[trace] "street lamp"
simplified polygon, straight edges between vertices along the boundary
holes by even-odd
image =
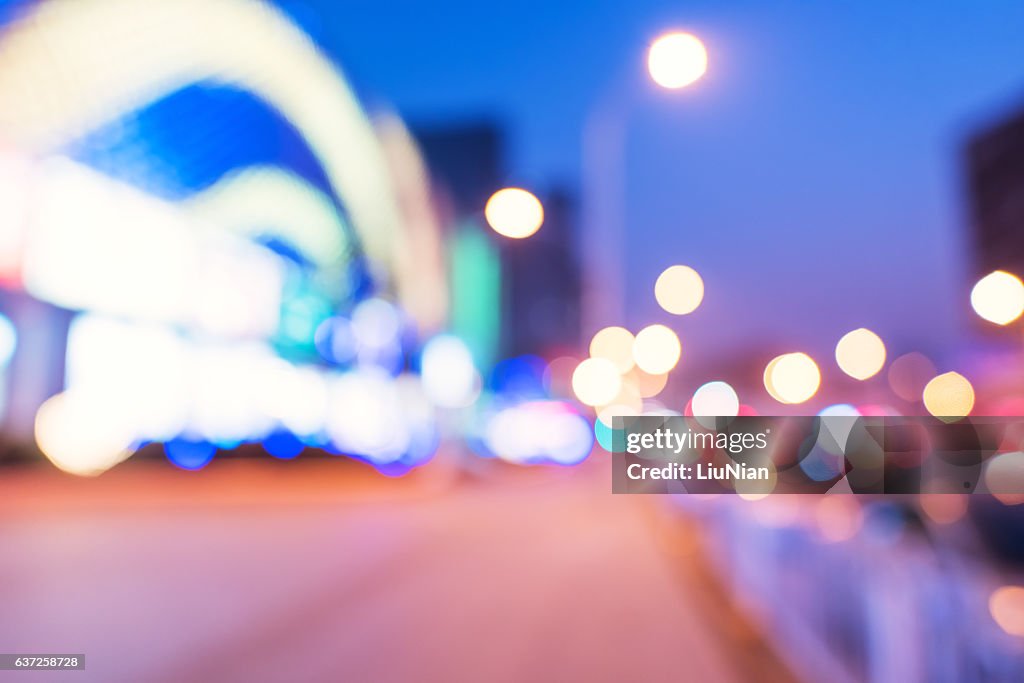
[[[623,272],[625,169],[628,120],[639,97],[636,80],[631,72],[625,79],[617,79],[596,104],[584,126],[582,146],[583,156],[583,218],[586,229],[582,247],[584,258],[584,287],[582,307],[583,333],[588,336],[607,325],[620,323],[624,312],[624,278]],[[659,87],[673,91],[685,88],[700,79],[707,70],[707,52],[702,42],[692,34],[673,31],[662,34],[651,43],[647,53],[647,69],[651,79]]]
[[[661,87],[672,90],[683,88],[695,82],[703,76],[707,68],[707,52],[702,42],[692,34],[681,32],[669,32],[656,39],[649,48],[647,61],[648,71],[653,81]]]

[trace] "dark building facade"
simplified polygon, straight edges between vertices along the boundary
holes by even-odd
[[[510,352],[515,354],[530,353],[551,357],[565,350],[574,350],[580,340],[580,271],[575,240],[576,203],[573,196],[565,190],[555,189],[540,197],[545,207],[545,221],[540,231],[526,240],[503,240],[502,261],[506,274],[504,290],[504,325],[509,334]]]
[[[413,128],[431,174],[432,183],[440,196],[447,229],[451,232],[477,231],[497,251],[500,286],[497,302],[501,309],[493,319],[499,326],[496,353],[504,357],[528,354],[549,356],[578,345],[580,332],[580,276],[576,245],[576,202],[571,193],[561,189],[544,192],[530,187],[545,207],[545,221],[540,230],[530,238],[518,240],[501,237],[487,227],[482,213],[488,199],[497,190],[516,183],[510,181],[505,165],[502,129],[493,122],[484,121],[450,126]],[[467,293],[455,291],[453,315],[459,317],[459,300]]]
[[[1024,277],[1024,107],[1000,123],[977,133],[969,140],[966,151],[967,178],[970,207],[970,216],[975,252],[975,275],[979,276],[994,270],[1005,270]]]

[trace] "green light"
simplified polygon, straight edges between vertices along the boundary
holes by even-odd
[[[457,231],[450,247],[452,306],[452,320],[453,332],[464,340],[472,352],[478,368],[486,371],[493,363],[497,353],[500,331],[501,270],[497,250],[478,225],[471,223]]]

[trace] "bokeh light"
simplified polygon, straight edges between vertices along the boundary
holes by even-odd
[[[634,367],[625,377],[625,379],[632,382],[636,387],[641,397],[646,398],[650,398],[658,395],[665,388],[668,378],[668,373],[656,374],[647,373],[638,368]]]
[[[635,415],[641,413],[643,406],[643,400],[635,384],[629,376],[622,378],[620,390],[613,399],[606,404],[605,408],[611,408],[618,411],[614,414],[623,415]]]
[[[987,491],[1005,505],[1018,505],[1024,503],[1024,452],[1012,451],[999,454],[985,461],[983,480]]]
[[[673,331],[664,325],[656,324],[644,328],[636,336],[633,346],[633,357],[637,367],[650,374],[663,374],[672,370],[678,362],[681,354],[681,345],[679,339]]]
[[[941,525],[952,524],[965,516],[967,508],[967,496],[963,495],[943,493],[922,493],[919,497],[920,506],[922,510],[933,523]]]
[[[573,374],[572,381],[573,392],[581,403],[592,406],[599,406],[608,404],[615,399],[621,388],[621,377],[616,366],[609,360],[602,358],[588,358],[579,364]]]
[[[921,400],[924,387],[937,371],[935,365],[925,356],[918,352],[910,352],[895,359],[889,367],[887,378],[890,386],[894,393],[902,399],[909,402],[916,402]]]
[[[801,468],[806,472],[813,467],[814,473],[808,475],[819,481],[840,474],[842,470],[842,462],[825,456],[826,453],[832,456],[841,456],[845,453],[850,435],[862,414],[857,408],[849,404],[833,404],[819,411],[818,415],[821,419],[816,444],[817,448],[809,453],[800,463]],[[817,478],[814,474],[822,475],[825,470],[828,476]],[[819,450],[825,453],[815,452]]]
[[[326,430],[335,447],[348,454],[363,457],[376,464],[384,464],[396,461],[406,452],[412,442],[412,422],[408,420],[398,385],[380,368],[371,367],[333,378],[331,382]]]
[[[60,469],[73,474],[88,476],[99,474],[130,456],[133,452],[131,435],[122,426],[111,423],[112,416],[103,407],[84,397],[71,392],[64,392],[48,399],[38,409],[35,420],[35,437],[38,446],[45,456]]]
[[[475,368],[471,352],[462,340],[452,335],[438,335],[429,341],[424,348],[421,358],[421,379],[425,394],[438,405],[452,408],[469,406],[480,393],[481,381]]]
[[[955,372],[947,372],[933,378],[925,387],[923,393],[924,404],[929,413],[936,417],[949,421],[954,421],[970,414],[975,402],[975,393],[973,387],[967,378]]]
[[[696,37],[686,32],[671,32],[658,37],[649,48],[647,63],[650,76],[659,86],[669,89],[679,89],[691,84],[703,76],[707,68],[707,54],[704,44]]]
[[[544,373],[543,382],[549,393],[554,396],[568,398],[573,395],[572,386],[572,376],[579,363],[579,359],[571,356],[560,356],[549,362]]]
[[[837,344],[835,351],[836,362],[847,375],[859,380],[865,380],[877,374],[884,365],[886,357],[886,350],[883,342],[877,334],[865,328],[859,328],[844,335]]]
[[[543,223],[544,213],[542,204],[532,193],[520,188],[504,188],[494,193],[487,202],[485,208],[485,218],[492,229],[503,236],[515,239],[527,238],[537,232]]]
[[[596,422],[599,422],[611,430],[614,426],[614,419],[630,417],[638,415],[640,411],[633,406],[615,403],[609,405],[601,408],[597,411]]]
[[[682,265],[674,265],[662,272],[655,283],[655,297],[659,305],[667,312],[678,315],[689,314],[698,308],[704,298],[704,284],[700,275],[692,268]]]
[[[864,520],[863,510],[853,495],[827,495],[821,497],[815,508],[815,519],[820,535],[828,542],[836,543],[849,540],[856,536],[863,526]]]
[[[180,438],[166,442],[163,447],[168,460],[179,468],[192,471],[201,469],[211,462],[217,451],[216,446],[208,442]]]
[[[356,343],[357,356],[359,363],[379,366],[394,374],[399,371],[402,361],[402,349],[401,345],[403,324],[402,315],[392,303],[378,298],[371,298],[360,303],[353,311],[351,322],[351,331]]]
[[[731,483],[737,495],[742,499],[746,501],[759,501],[765,499],[773,492],[777,485],[778,481],[778,473],[773,463],[769,461],[760,464],[768,469],[768,479],[733,479]]]
[[[787,404],[797,404],[805,402],[815,395],[820,385],[821,377],[819,367],[810,356],[801,352],[782,354],[768,363],[764,375],[764,385],[769,394],[777,401]]]
[[[622,327],[613,326],[604,328],[596,333],[591,341],[589,349],[591,357],[607,359],[613,363],[621,373],[627,373],[634,365],[633,351],[634,335]]]
[[[314,342],[318,351],[325,360],[341,365],[350,363],[355,359],[358,350],[356,338],[349,320],[340,316],[336,316],[323,320],[318,327],[314,335]]]
[[[362,302],[353,311],[351,326],[357,344],[373,348],[379,348],[397,342],[401,331],[401,318],[395,307],[390,303],[382,299],[373,298]]]
[[[571,465],[579,463],[589,455],[593,447],[594,439],[589,422],[566,404],[556,401],[531,401],[498,411],[488,422],[484,439],[487,451],[504,460],[522,464],[550,462],[562,465]]]
[[[269,455],[282,460],[290,460],[295,458],[301,454],[305,447],[304,443],[292,433],[284,430],[280,430],[274,432],[263,439],[262,444],[263,448]]]
[[[543,399],[548,395],[545,383],[545,372],[547,368],[544,362],[540,357],[528,354],[504,359],[495,364],[488,379],[487,386],[491,391],[502,396],[505,400],[515,400],[522,401]]]
[[[991,595],[989,599],[989,610],[994,621],[1008,634],[1024,637],[1024,587],[1011,585],[998,588]]]
[[[986,320],[999,325],[1006,325],[1019,318],[1024,311],[1024,285],[1018,277],[1004,271],[997,270],[980,279],[972,289],[970,297],[972,307],[979,316]]]
[[[733,417],[739,414],[739,400],[736,392],[731,385],[723,381],[711,381],[699,387],[692,397],[691,406],[692,414],[699,417],[703,416],[714,417]]]

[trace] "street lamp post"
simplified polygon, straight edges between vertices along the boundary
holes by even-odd
[[[630,72],[625,78],[617,78],[592,110],[584,126],[582,143],[583,183],[583,220],[586,227],[582,244],[584,282],[582,308],[582,326],[587,337],[608,324],[621,324],[625,310],[625,277],[624,270],[625,231],[626,158],[629,117],[639,97],[639,84]],[[652,42],[647,53],[648,75],[657,86],[670,90],[684,88],[699,79],[707,68],[707,55],[702,43],[692,34],[670,31]]]

